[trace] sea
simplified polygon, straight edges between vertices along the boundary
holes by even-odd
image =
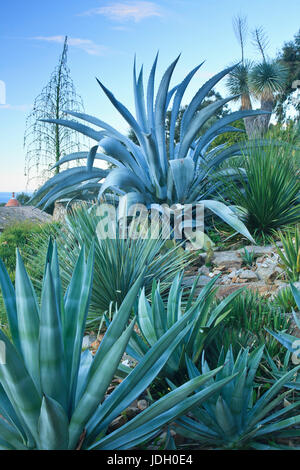
[[[8,200],[12,197],[12,193],[10,192],[0,192],[0,203],[4,203],[8,202]]]
[[[0,204],[3,203],[7,203],[12,196],[12,192],[0,192]],[[15,193],[17,195],[21,193],[23,191]],[[31,194],[31,193],[24,191],[25,192],[27,193],[25,194]]]

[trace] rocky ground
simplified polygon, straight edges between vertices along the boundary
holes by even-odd
[[[221,298],[226,296],[238,289],[244,287],[251,289],[256,290],[261,294],[270,297],[276,294],[279,290],[287,285],[284,270],[280,265],[280,259],[275,245],[269,245],[265,246],[251,246],[245,247],[253,264],[247,264],[244,248],[233,251],[215,251],[207,263],[208,253],[200,253],[199,262],[190,269],[184,279],[184,285],[188,286],[192,285],[198,275],[199,277],[197,285],[200,289],[206,285],[213,277],[219,275],[217,282],[219,286],[217,295]],[[278,243],[279,248],[281,243]]]

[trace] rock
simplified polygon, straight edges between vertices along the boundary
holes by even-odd
[[[218,270],[221,271],[227,271],[227,270],[226,266],[222,265],[224,266],[220,265],[222,266],[218,266]]]
[[[210,270],[207,266],[203,265],[205,266],[200,267],[198,271],[199,274],[204,274],[202,275],[208,276],[210,272]]]
[[[221,279],[221,284],[228,284],[232,281],[231,280],[228,275],[223,275]]]
[[[242,260],[239,253],[235,251],[221,251],[219,252],[215,252],[213,257],[212,262],[214,266],[222,266],[222,269],[235,268],[241,268],[242,264]]]
[[[272,245],[261,246],[253,245],[255,246],[251,245],[245,247],[249,253],[253,253],[254,257],[255,258],[262,257],[266,255],[270,256],[271,254],[276,253],[276,248]],[[242,255],[243,253],[244,255],[244,248],[242,248],[237,251]]]
[[[86,335],[83,337],[82,348],[83,349],[87,349],[91,347],[92,343],[94,343],[97,339],[96,335],[92,334],[88,334],[90,335]]]
[[[228,274],[229,279],[232,279],[236,277],[237,275],[236,270],[235,269],[231,271],[229,275]]]
[[[124,359],[126,360],[122,360],[122,365],[126,366],[127,367],[131,367],[130,362],[128,359]]]
[[[128,407],[125,412],[126,413],[126,417],[129,419],[130,419],[134,417],[138,414],[139,410],[135,407]]]
[[[5,227],[19,222],[30,221],[30,222],[39,224],[48,223],[52,222],[52,216],[41,210],[32,206],[23,206],[19,207],[0,207],[0,232],[4,230]]]
[[[243,270],[240,275],[239,274],[240,279],[245,279],[251,281],[257,281],[258,278],[257,277],[256,273],[251,270],[247,269],[249,270]]]
[[[200,276],[198,280],[197,287],[202,287],[209,283],[212,277],[214,277],[214,274],[210,272],[209,276]],[[184,287],[192,287],[194,283],[197,276],[189,276],[185,278],[183,278],[182,285]],[[219,278],[216,282],[217,285],[220,281]]]
[[[65,222],[65,217],[67,213],[66,204],[61,203],[57,201],[56,201],[54,205],[53,215],[53,219],[56,221],[61,222]]]
[[[138,409],[142,411],[146,409],[148,406],[148,404],[146,400],[142,399],[143,400],[139,400],[137,404]]]
[[[110,432],[111,432],[119,428],[124,425],[127,421],[126,417],[123,415],[121,415],[119,416],[113,420],[109,426],[109,428]]]
[[[135,360],[130,356],[125,353],[124,352],[122,359],[122,364],[128,367],[135,367],[137,363],[137,361]]]
[[[244,285],[239,284],[221,285],[216,294],[217,298],[221,299],[228,296],[229,295],[242,287],[247,286],[249,285],[246,283],[242,284]]]
[[[281,272],[281,271],[277,265],[277,263],[269,259],[262,263],[257,263],[257,268],[256,272],[259,279],[264,281],[267,282],[273,281]]]
[[[213,276],[215,276],[222,274],[221,273],[221,271],[217,269],[214,269],[213,274],[212,272]]]
[[[204,286],[207,285],[210,281],[211,280],[210,277],[203,275],[199,277],[198,284],[196,285],[200,286]]]
[[[241,280],[240,278],[240,283],[231,284],[227,285],[221,285],[218,289],[217,293],[216,294],[219,299],[226,297],[237,290],[238,289],[246,287],[248,289],[250,289],[254,291],[258,291],[261,295],[269,296],[278,289],[273,285],[266,285],[264,281],[251,282],[251,283],[247,282],[243,282],[242,278]]]

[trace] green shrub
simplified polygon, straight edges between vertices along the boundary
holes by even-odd
[[[40,224],[27,221],[12,224],[5,228],[3,232],[0,235],[0,257],[6,266],[10,276],[14,282],[16,263],[16,248],[19,248],[21,254],[26,258],[30,255],[34,255],[35,254],[33,246],[31,243],[33,237],[37,234],[48,232],[50,235],[52,224]]]
[[[5,228],[4,230],[0,235],[0,257],[3,261],[12,280],[14,282],[16,263],[16,248],[19,248],[22,255],[26,258],[30,256],[34,257],[37,255],[32,244],[32,237],[39,234],[44,233],[51,234],[53,227],[57,224],[40,224],[27,221],[12,224]],[[0,324],[4,327],[6,324],[6,314],[2,296],[0,291]],[[34,274],[34,267],[32,266],[30,271],[32,275],[43,276],[39,269]]]

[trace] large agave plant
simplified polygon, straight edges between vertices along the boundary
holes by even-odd
[[[186,315],[155,344],[141,362],[121,384],[106,398],[106,392],[114,376],[133,330],[134,320],[127,326],[134,302],[141,284],[141,276],[129,292],[106,333],[95,356],[87,350],[82,354],[82,342],[89,303],[93,268],[93,248],[86,259],[82,249],[66,295],[62,296],[56,247],[50,244],[48,254],[43,285],[41,305],[37,303],[36,295],[19,254],[17,255],[16,284],[15,291],[3,263],[0,259],[0,282],[10,326],[12,341],[0,330],[1,351],[5,348],[5,358],[1,354],[0,369],[0,449],[40,449],[49,450],[72,449],[127,449],[146,441],[158,433],[164,424],[186,412],[194,405],[208,398],[232,378],[227,378],[217,384],[189,397],[200,386],[216,374],[218,370],[186,383],[179,389],[168,394],[125,425],[111,433],[107,433],[109,424],[143,392],[159,372],[178,343],[191,327],[192,314]]]
[[[179,142],[175,143],[175,127],[183,96],[190,81],[202,64],[194,68],[180,84],[170,89],[170,83],[178,58],[169,66],[163,76],[154,100],[154,84],[157,61],[156,57],[148,80],[146,99],[144,95],[143,68],[137,76],[134,64],[133,81],[136,113],[136,117],[98,80],[100,86],[108,98],[132,129],[138,141],[138,145],[105,122],[92,116],[82,113],[68,112],[71,116],[93,125],[96,129],[72,120],[51,119],[46,122],[59,124],[78,131],[96,141],[96,145],[88,152],[73,153],[62,158],[57,165],[75,160],[86,159],[87,165],[66,170],[52,178],[36,193],[34,200],[46,207],[59,198],[86,197],[90,191],[97,192],[99,198],[109,189],[120,195],[126,195],[128,205],[135,203],[142,203],[149,206],[154,203],[158,204],[193,203],[201,201],[205,207],[216,214],[235,229],[250,238],[250,234],[231,209],[220,202],[212,199],[216,186],[207,184],[209,177],[225,159],[241,153],[240,145],[222,146],[210,150],[210,145],[220,134],[239,130],[229,125],[241,118],[266,113],[266,111],[256,111],[250,110],[233,112],[220,119],[201,135],[202,128],[217,111],[236,96],[218,100],[200,110],[201,104],[213,87],[235,67],[229,67],[208,80],[197,92],[182,116]],[[105,171],[93,166],[96,160],[103,160],[114,165],[113,169]],[[173,101],[171,115],[169,137],[166,136],[166,114],[172,97]]]
[[[216,290],[215,285],[218,278],[212,279],[196,296],[197,278],[186,297],[184,291],[181,286],[183,274],[178,273],[170,288],[168,298],[164,303],[160,291],[160,283],[153,282],[151,303],[147,300],[144,288],[139,298],[137,320],[141,336],[134,331],[127,348],[128,354],[136,360],[140,362],[154,344],[183,316],[192,314],[194,319],[193,326],[171,355],[160,375],[162,377],[167,377],[178,383],[182,383],[187,375],[185,358],[188,357],[197,365],[204,348],[216,333],[219,325],[231,311],[231,307],[240,290],[231,294],[216,305]]]
[[[285,436],[299,436],[300,432],[299,426],[300,420],[299,408],[300,400],[283,407],[284,399],[289,392],[278,393],[290,381],[299,367],[293,369],[285,374],[255,401],[255,376],[262,357],[264,347],[260,347],[249,355],[248,349],[241,350],[235,360],[231,348],[224,356],[224,350],[220,355],[219,364],[224,364],[224,368],[208,383],[213,384],[215,380],[221,380],[229,374],[235,374],[234,379],[202,406],[194,408],[189,415],[178,419],[176,428],[178,432],[186,437],[195,441],[197,445],[206,446],[222,449],[269,449],[276,448],[275,440]],[[199,377],[199,371],[195,366],[192,361],[188,359],[187,364],[191,378]],[[203,360],[202,371],[206,373],[210,370],[208,364]],[[292,427],[298,425],[297,430]]]

